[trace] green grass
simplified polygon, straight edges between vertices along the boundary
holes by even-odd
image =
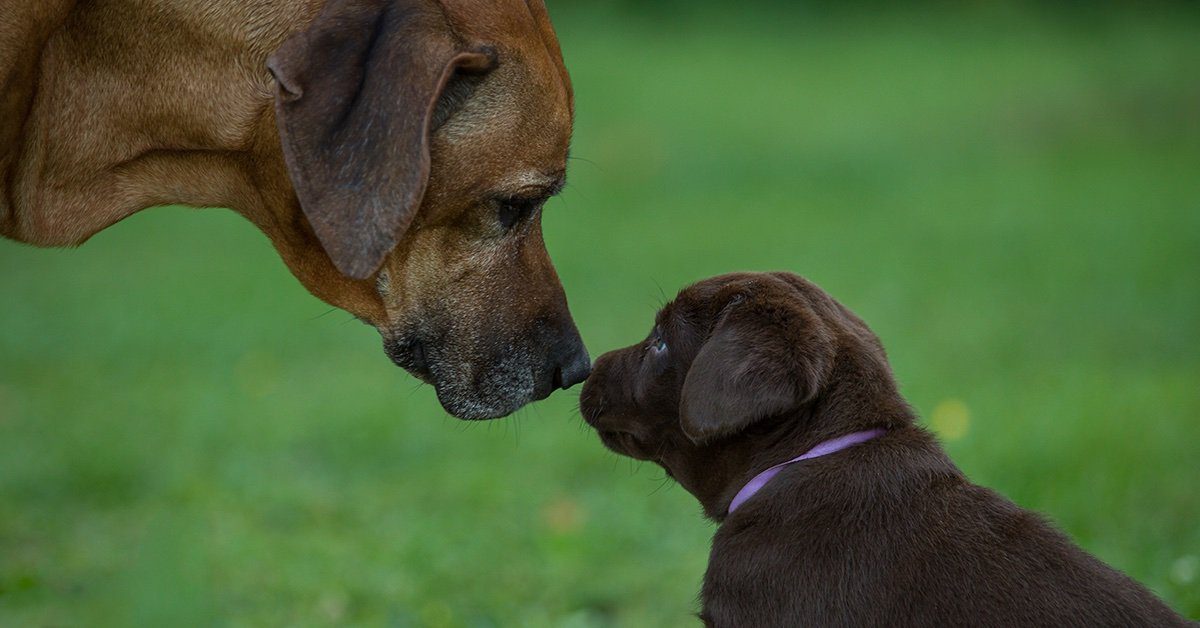
[[[579,100],[570,189],[546,210],[546,235],[583,335],[595,355],[644,335],[657,303],[690,281],[730,270],[788,269],[814,279],[871,323],[889,349],[902,388],[971,477],[1054,519],[1088,550],[1144,582],[1184,613],[1200,617],[1200,201],[1200,19],[1165,12],[1064,16],[992,9],[851,15],[732,15],[697,10],[684,19],[651,19],[568,6],[554,13]],[[0,245],[0,625],[141,625],[690,626],[711,531],[691,497],[649,465],[636,465],[605,452],[574,413],[575,392],[555,396],[503,422],[467,424],[445,417],[431,391],[389,364],[373,332],[306,295],[251,226],[229,212],[161,209],[137,215],[73,252]]]

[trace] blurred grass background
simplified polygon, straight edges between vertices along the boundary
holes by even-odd
[[[733,270],[788,269],[815,280],[870,322],[888,347],[904,391],[971,477],[1054,519],[1088,550],[1142,581],[1191,618],[1200,614],[1200,18],[1185,6],[941,5],[855,11],[767,2],[748,12],[706,3],[618,4],[550,3],[579,98],[570,188],[547,208],[544,229],[579,325],[594,355],[642,337],[662,296],[705,276]],[[172,208],[140,213],[71,253],[0,244],[0,625],[690,626],[711,532],[691,497],[650,466],[632,464],[605,452],[577,417],[573,390],[500,422],[467,424],[445,417],[431,391],[388,363],[373,332],[308,296],[257,232],[233,213]]]

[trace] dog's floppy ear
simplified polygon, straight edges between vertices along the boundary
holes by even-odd
[[[833,362],[834,341],[830,331],[812,311],[796,303],[746,301],[728,306],[694,360],[685,378],[681,393],[680,416],[682,431],[698,445],[736,432],[761,419],[796,409],[816,396],[827,378]]]
[[[431,0],[329,0],[309,27],[289,38],[268,60],[268,67],[277,81],[276,116],[284,156],[301,208],[335,267],[349,277],[363,279],[375,272],[412,221],[424,195],[430,170],[429,136],[439,96],[455,72],[481,74],[495,66],[494,54],[486,49],[468,50],[457,40],[440,9]]]

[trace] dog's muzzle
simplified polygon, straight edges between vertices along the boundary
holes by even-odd
[[[434,386],[441,404],[452,416],[469,420],[491,419],[506,416],[528,403],[546,398],[556,390],[569,388],[585,380],[591,372],[591,360],[577,332],[573,330],[540,352],[534,347],[505,346],[478,356],[465,356],[451,348],[432,343],[413,335],[385,337],[384,351],[394,363],[424,382]]]

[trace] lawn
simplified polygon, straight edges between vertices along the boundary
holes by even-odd
[[[593,356],[645,335],[655,307],[688,282],[730,270],[791,269],[819,283],[868,321],[884,341],[906,395],[970,477],[1053,519],[1090,552],[1139,579],[1188,616],[1200,617],[1200,36],[1200,16],[1160,8],[1139,13],[1078,7],[1080,15],[990,8],[834,14],[812,11],[720,13],[705,8],[658,15],[551,3],[578,98],[570,187],[545,212],[546,239]],[[389,364],[375,332],[308,296],[253,227],[228,211],[163,208],[139,214],[71,252],[0,245],[0,626],[122,625],[691,626],[711,532],[693,499],[652,466],[633,464],[606,452],[578,418],[574,389],[498,422],[466,424],[445,416],[430,389]]]

